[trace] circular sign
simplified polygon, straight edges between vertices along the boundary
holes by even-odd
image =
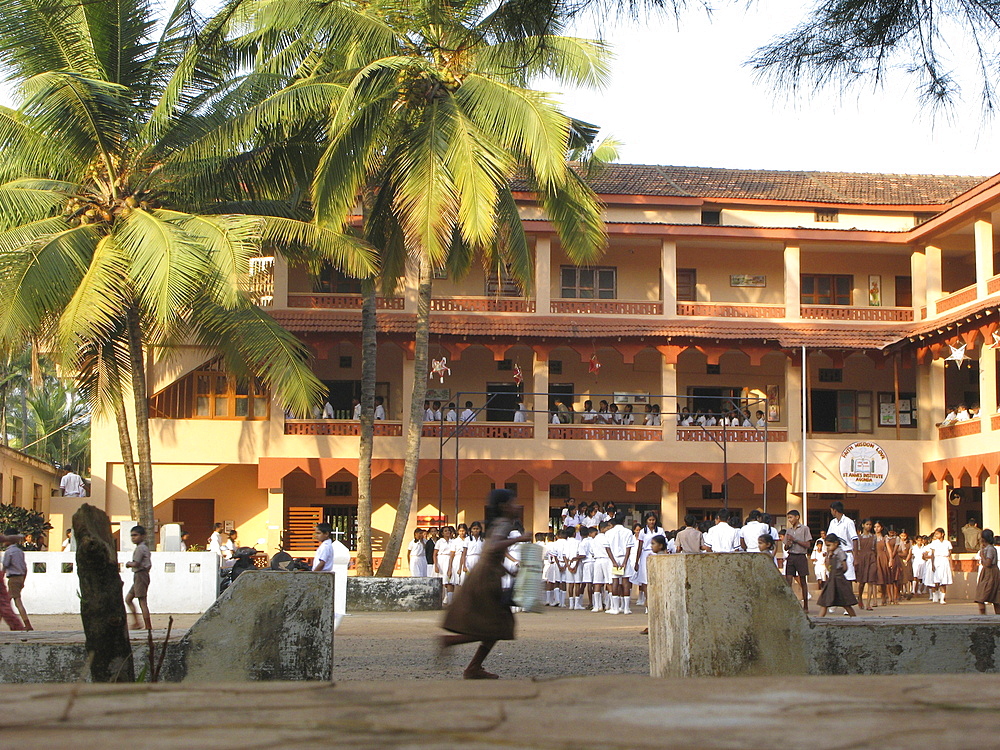
[[[859,441],[848,445],[842,453],[840,459],[840,472],[845,485],[851,490],[857,492],[871,492],[880,488],[886,480],[889,468],[887,456],[881,447],[871,441]]]

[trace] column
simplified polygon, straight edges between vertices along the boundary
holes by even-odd
[[[419,270],[414,262],[407,262],[403,282],[404,311],[411,314],[416,314],[417,310],[417,301],[419,277]]]
[[[667,362],[665,356],[661,360],[661,384],[660,389],[663,396],[661,406],[661,424],[663,428],[663,439],[667,445],[672,445],[676,440],[676,433],[677,423],[676,414],[679,410],[676,397],[678,392],[676,364]]]
[[[539,481],[534,479],[533,486],[532,521],[531,529],[532,533],[547,532],[549,521],[549,489],[541,489]]]
[[[933,317],[936,313],[935,303],[942,295],[942,258],[941,249],[935,246],[927,245],[924,251],[925,257],[926,303],[928,310],[928,317]]]
[[[676,281],[677,273],[676,244],[674,240],[663,239],[661,243],[661,295],[663,302],[663,312],[665,317],[676,317],[677,311]]]
[[[801,319],[801,281],[800,248],[796,246],[786,245],[784,249],[784,288],[785,318],[792,320]]]
[[[545,235],[536,237],[535,250],[535,286],[536,314],[551,315],[551,240],[550,236]]]
[[[926,365],[922,365],[917,377],[917,395],[918,427],[920,439],[932,439],[936,437],[936,425],[944,419],[945,413],[945,363],[943,359],[936,359]]]
[[[678,488],[679,484],[671,484],[661,479],[660,520],[660,525],[665,529],[675,529],[681,526],[681,521],[682,513],[679,507]]]
[[[977,294],[978,299],[982,299],[988,296],[988,281],[994,274],[993,227],[989,215],[978,218],[974,223],[975,255]]]
[[[288,307],[288,265],[286,260],[283,255],[279,253],[275,253],[272,275],[272,292],[273,298],[271,306],[276,309],[284,309]]]
[[[919,321],[919,310],[927,305],[927,278],[926,274],[927,260],[923,249],[916,249],[911,252],[910,266],[911,270],[912,303],[914,311],[914,319]]]
[[[981,528],[988,528],[995,531],[1000,528],[1000,483],[998,483],[998,477],[990,477],[984,482],[982,495],[983,511],[983,516]]]
[[[400,419],[402,423],[402,433],[405,438],[410,419],[409,417],[410,411],[409,407],[414,383],[415,363],[414,359],[404,358],[402,365],[402,380],[399,404],[390,404],[390,409],[386,415],[386,420]],[[456,410],[461,413],[461,404],[456,403]]]
[[[982,431],[986,432],[992,430],[992,416],[998,412],[997,393],[997,350],[990,347],[985,341],[981,346],[979,362],[979,397]]]
[[[543,441],[547,440],[547,433],[549,420],[548,401],[549,383],[548,360],[547,355],[534,350],[533,357],[532,390],[534,394],[532,403],[530,407],[533,411],[534,439]]]
[[[926,533],[930,533],[933,529],[942,528],[947,532],[948,528],[948,502],[947,498],[949,490],[948,486],[946,485],[940,489],[936,488],[931,500],[931,524]]]
[[[267,519],[266,528],[267,550],[277,549],[280,544],[285,521],[285,500],[283,487],[269,489],[267,493]]]
[[[784,393],[781,397],[780,408],[787,431],[787,441],[792,449],[789,457],[794,462],[798,456],[798,463],[793,473],[788,490],[788,502],[790,508],[798,495],[798,510],[803,511],[801,502],[803,479],[803,466],[801,458],[803,454],[802,437],[802,407],[801,403],[802,385],[801,350],[794,355],[795,359],[786,361],[785,366],[785,374]]]

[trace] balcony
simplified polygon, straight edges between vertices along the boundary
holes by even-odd
[[[1000,292],[1000,275],[996,275],[989,279],[987,283],[988,293],[992,294]]]
[[[550,301],[550,312],[556,314],[587,315],[663,315],[663,303],[659,301],[635,301],[592,299],[558,299]]]
[[[288,293],[288,306],[292,308],[331,309],[362,309],[363,296],[358,294],[294,293]],[[402,310],[404,306],[404,301],[401,297],[393,298],[378,297],[376,303],[378,309]]]
[[[941,440],[956,438],[969,435],[981,434],[981,419],[971,419],[971,420],[944,425],[938,427],[938,435]]]
[[[639,441],[662,441],[662,427],[623,426],[605,425],[549,425],[547,438],[557,440]]]
[[[534,438],[534,425],[529,423],[498,422],[500,423],[464,423],[458,431],[458,439],[473,438],[497,438],[530,439]],[[423,426],[422,437],[440,438],[442,434],[446,438],[454,437],[456,433],[456,423],[425,423]]]
[[[735,427],[723,429],[719,427],[710,428],[678,428],[676,440],[683,442],[696,442],[759,443],[765,442],[765,434],[768,443],[787,442],[787,429],[768,429],[765,433],[764,429]]]
[[[977,297],[977,288],[975,283],[964,288],[946,295],[939,299],[935,303],[935,309],[938,314],[951,310],[974,301]]]
[[[857,321],[899,322],[913,322],[913,309],[908,307],[859,307],[802,305],[801,310],[802,319]]]
[[[514,313],[533,313],[537,310],[535,300],[516,297],[447,297],[447,298],[432,298],[430,309],[435,312]]]
[[[711,303],[677,302],[677,315],[682,316],[693,316],[756,319],[767,318],[782,318],[786,315],[784,305],[768,304],[724,303]]]
[[[286,419],[284,429],[284,435],[329,436],[360,436],[360,422],[352,420],[300,420]],[[374,436],[385,436],[398,437],[402,436],[402,422],[376,421],[374,425]]]
[[[991,425],[992,431],[1000,431],[1000,414],[996,414],[991,417]]]

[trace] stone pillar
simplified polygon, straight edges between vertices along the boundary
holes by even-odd
[[[929,535],[935,527],[933,523],[933,514],[934,494],[926,498],[922,501],[918,516],[918,527],[915,531],[916,534]],[[936,492],[934,485],[929,489],[932,493]]]
[[[679,484],[671,484],[664,480],[661,480],[660,519],[660,525],[665,529],[675,529],[681,526],[681,518],[682,514],[679,505]]]
[[[535,249],[535,287],[536,313],[542,315],[551,315],[551,238],[546,235],[541,235],[536,238]]]
[[[539,351],[533,351],[532,391],[534,392],[533,401],[530,407],[533,411],[534,435],[534,441],[546,441],[548,425],[550,418],[548,408],[549,375],[548,368],[548,356],[540,356]]]
[[[998,408],[997,387],[997,350],[984,343],[981,348],[979,362],[979,398],[982,432],[992,431],[992,416],[997,413]]]
[[[928,311],[928,317],[934,317],[936,313],[935,303],[942,295],[943,284],[942,277],[942,257],[940,248],[932,245],[927,245],[924,250],[925,258],[925,275],[926,303]]]
[[[948,527],[948,498],[949,487],[946,485],[939,489],[935,489],[931,502],[931,526],[930,531],[936,528],[943,528],[947,533]]]
[[[988,281],[994,274],[994,264],[993,231],[991,218],[988,214],[978,218],[974,223],[975,254],[977,297],[982,299],[988,296]]]
[[[801,319],[801,280],[800,247],[786,244],[784,251],[784,293],[785,317],[790,320],[796,320]]]
[[[677,381],[677,369],[676,364],[667,362],[665,356],[661,360],[661,375],[660,388],[662,397],[661,410],[661,421],[664,442],[669,446],[674,444],[676,440],[676,431],[677,427],[676,412],[679,411],[676,395],[678,390]]]
[[[910,264],[911,272],[912,303],[914,311],[914,319],[919,320],[919,310],[927,305],[927,278],[926,273],[927,259],[922,249],[916,249],[911,252]]]
[[[285,521],[285,500],[283,487],[268,489],[267,500],[267,517],[266,528],[267,550],[276,550],[280,544]]]
[[[284,256],[279,253],[275,253],[272,274],[272,291],[273,299],[270,307],[276,309],[284,309],[288,307],[288,265]]]
[[[549,520],[549,492],[548,488],[542,489],[539,484],[538,480],[534,480],[533,485],[532,520],[531,529],[531,533],[547,532]]]
[[[788,492],[798,496],[799,510],[802,511],[801,503],[802,491],[802,465],[801,458],[803,453],[802,438],[802,416],[801,394],[802,384],[801,351],[797,351],[793,358],[785,362],[785,392],[781,396],[780,408],[787,430],[787,441],[790,447],[789,460],[795,465]]]
[[[677,314],[677,305],[676,282],[677,273],[676,244],[674,240],[662,239],[661,244],[661,297],[663,301],[663,312],[665,317],[674,318]]]
[[[984,483],[982,489],[982,495],[983,515],[981,528],[988,528],[992,530],[996,533],[1000,530],[1000,484],[997,477],[989,477]]]

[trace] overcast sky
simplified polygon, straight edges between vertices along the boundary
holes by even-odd
[[[831,91],[792,100],[774,96],[763,83],[757,83],[744,61],[776,31],[790,29],[801,14],[802,0],[760,0],[749,12],[740,5],[725,6],[708,19],[703,12],[689,11],[678,26],[664,19],[648,23],[620,23],[606,35],[616,50],[613,80],[605,92],[565,92],[562,99],[569,114],[599,125],[625,143],[620,158],[625,162],[715,167],[991,175],[1000,171],[996,122],[985,122],[972,90],[952,121],[934,120],[920,107],[903,74],[891,78],[882,90],[873,91],[871,86],[842,97]],[[583,22],[579,29],[581,36],[591,32]],[[0,99],[9,100],[9,93],[0,89]]]

